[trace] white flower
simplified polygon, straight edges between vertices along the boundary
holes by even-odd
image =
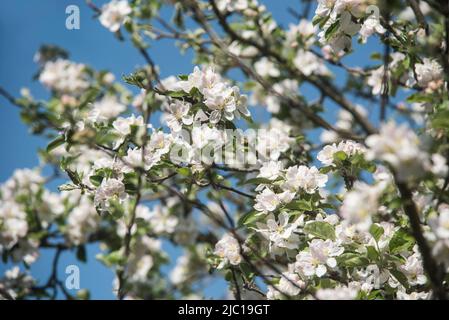
[[[371,186],[361,182],[356,182],[352,190],[346,193],[344,200],[340,209],[341,216],[350,223],[355,225],[358,230],[364,231],[368,230],[372,222],[372,216],[377,213],[378,207],[378,200],[381,190],[375,186]]]
[[[237,265],[241,263],[242,258],[240,252],[240,246],[238,242],[234,237],[229,234],[225,234],[221,239],[221,240],[216,243],[214,253],[216,255],[222,259],[222,261],[218,267],[219,270],[224,267],[228,263],[233,265]]]
[[[237,11],[243,11],[249,8],[249,4],[254,1],[252,0],[220,0],[216,1],[217,8],[221,11],[226,11],[230,12]]]
[[[19,240],[27,235],[28,230],[27,215],[23,210],[17,203],[10,201],[0,201],[0,249],[2,245],[8,249],[12,248]]]
[[[432,163],[431,170],[433,174],[439,177],[445,177],[447,174],[449,168],[448,167],[447,163],[446,158],[439,154],[433,154],[431,157]]]
[[[395,168],[397,172],[399,180],[403,181],[408,178],[419,177],[424,173],[424,168],[429,162],[428,156],[425,152],[421,151],[421,144],[419,139],[415,133],[409,128],[405,124],[397,125],[393,122],[381,124],[380,133],[369,136],[366,140],[366,144],[369,148],[366,155],[368,160],[378,159],[387,162]]]
[[[179,220],[175,215],[171,214],[169,209],[160,205],[156,205],[151,212],[150,224],[153,232],[157,234],[170,234],[174,233],[177,226],[178,226]]]
[[[369,37],[375,33],[382,34],[384,34],[386,31],[380,23],[380,20],[374,15],[370,15],[365,21],[362,26],[359,32],[360,35],[362,40],[362,43],[366,43],[368,37]]]
[[[99,222],[99,217],[92,203],[88,199],[87,197],[82,197],[79,201],[77,206],[69,213],[67,220],[67,228],[66,230],[68,239],[72,244],[78,245],[86,242],[91,234],[98,228]]]
[[[272,191],[271,189],[267,188],[265,188],[262,192],[256,196],[256,203],[254,207],[257,211],[261,211],[261,213],[265,213],[274,211],[281,202],[277,194]]]
[[[442,205],[439,210],[438,215],[437,217],[433,217],[429,219],[429,224],[432,228],[436,236],[440,239],[449,239],[449,206]]]
[[[188,114],[191,106],[189,103],[183,102],[179,100],[176,100],[172,103],[171,103],[167,109],[168,113],[164,114],[164,119],[167,123],[168,127],[174,132],[178,132],[182,129],[182,125],[191,125],[193,122],[193,116]]]
[[[348,12],[352,15],[356,17],[359,17],[363,12],[364,4],[365,0],[336,0],[335,3],[333,10],[337,13],[341,13],[344,11]]]
[[[94,103],[90,112],[88,116],[89,121],[96,123],[103,123],[108,121],[116,117],[121,113],[126,110],[126,106],[121,103],[117,100],[117,97],[108,95],[102,98],[101,100]]]
[[[192,88],[196,88],[203,94],[205,105],[212,111],[210,115],[210,120],[213,124],[218,123],[223,115],[228,120],[233,120],[235,115],[249,116],[250,114],[247,108],[247,98],[245,95],[241,95],[238,87],[232,87],[218,74],[212,66],[207,67],[202,69],[195,67],[192,73],[189,75],[187,80],[179,81],[178,84],[184,92],[190,92]]]
[[[405,263],[399,266],[399,268],[406,276],[408,280],[410,285],[423,285],[427,282],[427,278],[424,274],[424,270],[423,266],[422,261],[419,255],[415,253],[407,258]]]
[[[440,64],[436,61],[428,58],[424,58],[422,63],[416,63],[415,68],[418,83],[421,87],[425,87],[434,86],[438,87],[443,78],[443,69]]]
[[[291,128],[283,122],[277,119],[272,118],[270,122],[270,127],[267,129],[259,129],[257,137],[256,149],[260,156],[272,160],[278,160],[281,154],[289,149],[291,144],[296,140],[288,135]]]
[[[316,192],[319,188],[323,188],[326,184],[328,179],[327,175],[319,173],[319,170],[314,166],[309,168],[306,166],[300,165],[302,166],[293,166],[288,168],[285,175],[286,179],[285,183],[281,186],[285,190],[296,191],[300,188],[304,190],[307,193],[312,194]]]
[[[192,146],[198,149],[202,149],[210,144],[215,147],[219,147],[223,145],[225,141],[224,133],[225,133],[214,127],[212,128],[206,125],[202,125],[201,127],[194,127],[191,134],[192,136]]]
[[[84,73],[85,65],[74,63],[70,61],[62,59],[59,59],[54,61],[50,61],[46,63],[39,77],[39,81],[47,87],[60,93],[77,94],[88,88],[89,84]]]
[[[372,87],[372,95],[380,95],[383,88],[383,81],[385,73],[384,66],[381,66],[376,69],[372,70],[370,75],[367,79],[367,84]],[[394,69],[398,67],[399,63],[406,58],[404,54],[400,52],[395,52],[390,55],[390,62],[387,69],[387,75],[389,75]],[[400,80],[400,81],[409,85],[413,85],[413,72],[410,71],[409,73],[405,73]]]
[[[326,166],[330,166],[333,165],[334,158],[333,157],[335,153],[339,151],[335,143],[331,145],[327,145],[317,154],[317,158],[322,164]]]
[[[172,144],[172,139],[171,135],[166,134],[161,131],[156,131],[151,135],[150,140],[148,143],[149,150],[153,152],[157,153],[157,155],[163,155],[169,152],[170,148]]]
[[[266,224],[256,223],[257,229],[254,229],[258,232],[261,233],[263,237],[269,241],[269,248],[270,252],[274,251],[274,253],[277,253],[279,248],[288,249],[294,249],[298,247],[299,243],[299,236],[294,233],[303,222],[303,218],[301,217],[290,223],[289,222],[290,217],[288,213],[283,212],[278,216],[278,223],[272,213],[267,218]]]
[[[256,71],[260,76],[265,77],[278,77],[280,74],[280,72],[276,65],[267,58],[263,57],[254,64],[254,67]]]
[[[127,154],[123,159],[123,163],[126,165],[123,169],[123,172],[133,172],[137,168],[142,167],[146,170],[149,170],[161,160],[161,154],[157,152],[153,152],[147,148],[145,148],[145,153],[143,156],[142,153],[143,152],[142,148],[136,147],[132,149],[128,149]]]
[[[101,13],[99,17],[99,20],[101,24],[112,32],[118,31],[125,20],[125,18],[133,11],[129,5],[127,0],[113,0],[105,5],[101,8]]]
[[[299,35],[307,47],[312,45],[315,40],[314,36],[317,29],[312,22],[306,19],[301,19],[298,25],[289,24],[289,28],[286,32],[286,43],[291,47],[297,47],[298,45],[297,39]]]
[[[273,180],[277,179],[280,174],[283,167],[282,162],[278,161],[268,161],[270,162],[265,162],[259,170],[260,171],[257,177]]]
[[[299,275],[294,272],[294,264],[290,264],[288,267],[288,271],[282,273],[280,278],[279,283],[276,287],[281,293],[286,295],[290,297],[300,294],[301,290],[305,288],[306,286],[305,282],[301,279]]]
[[[319,289],[316,293],[316,297],[320,300],[354,300],[357,296],[358,291],[354,288],[346,287],[340,286],[342,287]]]
[[[305,51],[304,49],[299,49],[296,56],[293,61],[295,65],[304,75],[309,76],[313,74],[316,75],[330,75],[329,71],[325,65],[322,60],[313,53],[309,51]]]
[[[334,155],[337,152],[341,151],[345,153],[349,157],[364,152],[365,148],[360,144],[350,140],[342,141],[337,145],[335,144],[325,146],[317,155],[317,159],[321,162],[326,166],[333,165]]]
[[[128,197],[125,191],[125,187],[122,181],[112,178],[110,179],[104,179],[99,187],[95,193],[94,202],[95,206],[100,208],[105,209],[109,208],[109,202],[112,200],[122,202]]]
[[[118,117],[112,124],[114,128],[119,135],[123,137],[131,134],[131,131],[133,126],[138,128],[139,129],[144,128],[145,126],[143,117],[141,116],[136,117],[133,113],[130,117],[122,118],[124,117]]]
[[[310,244],[308,251],[301,251],[296,257],[295,269],[301,274],[308,277],[316,276],[321,277],[326,273],[328,268],[334,268],[338,265],[335,258],[344,252],[344,248],[339,246],[337,243],[331,240],[313,239]]]
[[[315,11],[315,14],[322,17],[327,16],[330,14],[333,8],[336,1],[337,0],[318,0],[318,5]]]

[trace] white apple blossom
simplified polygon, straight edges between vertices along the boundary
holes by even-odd
[[[431,217],[429,221],[429,223],[438,239],[449,239],[449,206],[445,205],[442,205],[439,210],[438,212],[438,216]]]
[[[123,202],[127,197],[125,190],[125,186],[122,181],[112,178],[110,179],[104,179],[99,187],[95,193],[94,202],[95,206],[105,211],[110,207],[110,201],[116,201]]]
[[[300,189],[304,190],[306,193],[313,194],[321,188],[324,188],[328,180],[327,175],[321,174],[315,166],[309,167],[302,165],[298,166],[293,166],[288,168],[285,174],[285,182],[282,186],[283,190],[297,191]]]
[[[301,19],[298,25],[289,24],[289,28],[286,32],[286,41],[288,46],[295,47],[299,46],[298,45],[297,39],[299,36],[306,46],[310,46],[316,41],[314,36],[317,30],[316,26],[311,22],[306,19]]]
[[[193,122],[193,116],[188,114],[191,106],[189,103],[183,102],[179,100],[176,100],[172,103],[171,103],[167,109],[167,113],[165,113],[163,117],[167,124],[170,129],[174,132],[178,132],[182,129],[182,125],[191,125]]]
[[[99,17],[99,20],[101,24],[112,32],[117,32],[125,20],[125,18],[133,11],[129,5],[127,0],[113,0],[105,5],[101,8],[101,13]]]
[[[408,257],[407,256],[405,263],[398,268],[406,275],[410,285],[423,285],[428,281],[425,275],[423,266],[422,261],[419,255],[420,254],[416,254],[416,253]]]
[[[126,110],[126,106],[119,102],[115,96],[104,96],[101,100],[94,103],[90,112],[88,116],[89,121],[96,123],[103,123],[108,121],[116,117],[120,114]]]
[[[296,140],[290,136],[290,132],[291,128],[277,119],[273,118],[270,122],[269,127],[258,130],[256,145],[256,149],[259,154],[263,159],[278,160],[281,154],[282,153],[287,151],[294,142]]]
[[[249,8],[250,5],[257,5],[257,1],[255,0],[219,0],[217,1],[216,2],[217,8],[221,11],[226,11],[230,12],[237,11],[243,11]]]
[[[293,61],[295,66],[300,71],[306,76],[314,75],[329,76],[331,72],[327,68],[322,60],[313,53],[309,51],[302,49],[298,49],[296,56]]]
[[[260,76],[265,77],[277,77],[281,74],[280,73],[278,69],[274,63],[267,58],[264,57],[256,62],[254,65],[254,67],[256,71]]]
[[[371,186],[361,182],[356,182],[352,190],[345,195],[340,211],[341,216],[350,223],[355,225],[358,230],[364,231],[368,230],[372,222],[372,217],[377,213],[379,202],[378,202],[381,190],[378,186]]]
[[[344,248],[331,240],[313,239],[309,245],[309,249],[300,252],[296,257],[295,268],[297,272],[307,277],[311,277],[315,276],[321,277],[327,273],[329,267],[331,270],[337,266],[337,262],[335,258],[344,252]]]
[[[4,246],[7,250],[11,248],[20,240],[18,239],[25,237],[28,231],[27,215],[21,207],[17,203],[10,201],[5,202],[0,200],[0,248]]]
[[[374,15],[370,15],[365,21],[362,26],[359,32],[359,33],[361,37],[362,43],[366,43],[367,39],[367,38],[376,33],[379,34],[384,34],[386,31],[384,27],[380,24],[380,20]]]
[[[428,58],[424,58],[422,63],[416,63],[415,68],[418,84],[419,86],[424,87],[429,87],[433,89],[437,88],[442,84],[443,78],[443,69],[441,65],[436,61]]]
[[[276,286],[277,295],[283,293],[281,294],[286,295],[289,297],[293,297],[299,295],[304,288],[305,290],[306,284],[297,273],[294,272],[294,264],[289,264],[288,271],[282,273],[279,282]]]
[[[283,168],[283,166],[282,162],[278,161],[268,161],[270,162],[265,162],[259,170],[259,173],[257,177],[264,178],[272,180],[276,180],[279,176],[280,175]]]
[[[230,234],[226,234],[216,243],[214,253],[216,255],[222,259],[217,269],[222,269],[225,265],[229,263],[232,265],[238,265],[242,262],[242,257],[240,251],[240,245],[236,239]]]
[[[278,222],[273,214],[268,215],[266,224],[260,223],[256,223],[257,228],[255,230],[260,233],[261,233],[263,237],[269,241],[269,251],[275,253],[279,253],[279,249],[294,249],[298,247],[299,243],[299,236],[294,232],[298,230],[299,226],[303,224],[303,218],[302,216],[296,219],[295,221],[289,222],[290,218],[288,213],[283,212],[278,215]]]
[[[151,214],[150,223],[152,232],[159,234],[170,234],[174,233],[179,223],[179,219],[175,215],[171,214],[169,209],[165,207],[159,206],[161,205],[157,205],[152,209]]]
[[[341,141],[337,146],[335,143],[331,145],[327,145],[318,153],[317,158],[323,165],[328,166],[334,165],[334,154],[340,151],[344,152],[348,157],[358,154],[364,153],[365,149],[362,145],[356,142],[350,140]]]
[[[316,293],[316,297],[320,300],[352,300],[356,299],[358,292],[356,289],[349,287],[345,287],[342,286],[334,288],[319,289]]]
[[[91,234],[96,231],[100,222],[99,216],[95,209],[93,204],[88,198],[83,196],[79,199],[78,204],[69,214],[67,220],[67,226],[66,233],[70,243],[77,245],[85,243],[88,239]]]
[[[384,161],[388,163],[396,169],[398,177],[401,181],[415,177],[421,176],[424,172],[424,167],[429,164],[428,154],[422,151],[422,145],[420,140],[416,134],[408,127],[404,124],[398,125],[393,122],[381,124],[380,133],[369,136],[366,140],[366,144],[369,148],[366,154],[367,159],[371,160],[376,159]]]
[[[269,188],[265,188],[262,192],[263,193],[258,194],[255,199],[256,203],[254,206],[254,208],[262,213],[265,213],[272,212],[281,204],[281,200],[280,200],[278,195],[275,193]]]
[[[130,116],[125,118],[123,117],[118,117],[112,124],[114,128],[119,135],[123,137],[131,134],[132,128],[133,127],[137,127],[139,131],[145,128],[144,120],[142,116],[137,116],[137,117],[133,114]]]
[[[84,73],[86,66],[82,64],[75,63],[68,60],[60,59],[47,62],[39,76],[39,81],[44,85],[50,89],[61,93],[74,94],[78,94],[89,87],[89,83],[85,74]]]

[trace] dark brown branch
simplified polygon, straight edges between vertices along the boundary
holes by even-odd
[[[432,254],[431,249],[424,237],[419,216],[419,213],[415,204],[412,198],[412,192],[406,184],[401,182],[397,182],[397,186],[401,196],[403,203],[402,205],[405,212],[409,219],[413,236],[415,239],[421,254],[424,268],[429,279],[434,293],[437,298],[444,301],[447,297],[443,283],[444,279],[444,273],[441,267],[436,262]]]

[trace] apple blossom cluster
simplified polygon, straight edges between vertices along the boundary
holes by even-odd
[[[118,31],[128,15],[133,11],[129,5],[127,0],[113,0],[110,2],[105,4],[101,9],[101,13],[99,17],[100,23],[111,32],[116,32]]]
[[[65,93],[73,94],[80,93],[89,87],[89,83],[84,72],[85,66],[84,64],[75,63],[64,59],[56,59],[58,60],[46,62],[39,77],[39,81],[48,88],[62,94]]]
[[[21,272],[18,266],[14,266],[12,269],[6,270],[3,278],[0,278],[0,292],[8,294],[5,298],[2,294],[0,297],[0,300],[7,299],[18,299],[28,294],[35,281],[30,275]]]
[[[421,177],[427,172],[431,172],[437,175],[448,171],[444,160],[438,154],[432,155],[427,152],[425,142],[412,131],[407,125],[403,124],[398,125],[393,122],[389,122],[381,125],[379,134],[375,134],[368,137],[366,141],[368,148],[366,156],[368,160],[381,160],[393,167],[400,181],[405,181]]]
[[[382,35],[386,32],[385,28],[380,24],[379,8],[369,5],[374,1],[364,0],[319,0],[315,13],[314,24],[318,24],[322,30],[319,34],[319,40],[322,45],[329,45],[336,54],[342,51],[350,51],[352,47],[352,37],[358,33],[362,42],[366,42],[367,38],[374,34],[378,34]],[[377,8],[377,12],[373,9]]]
[[[387,25],[369,0],[319,0],[311,22],[305,14],[284,29],[258,0],[174,1],[139,1],[113,0],[98,9],[100,23],[125,41],[129,37],[148,63],[151,59],[146,40],[176,39],[181,50],[191,50],[196,66],[190,74],[159,79],[159,67],[150,63],[117,81],[109,71],[96,71],[84,64],[70,61],[66,52],[47,46],[36,56],[41,68],[37,77],[52,95],[48,101],[35,100],[27,89],[17,101],[22,117],[34,133],[53,138],[45,150],[39,150],[41,168],[18,170],[0,186],[0,253],[4,261],[27,267],[39,258],[41,247],[56,251],[55,260],[65,250],[74,252],[79,260],[86,261],[86,245],[100,243],[99,261],[115,271],[114,291],[119,299],[202,298],[201,285],[214,277],[223,275],[235,297],[266,299],[429,299],[441,296],[446,287],[449,268],[448,122],[447,65],[442,59],[443,31],[435,9],[419,4],[429,23],[429,36],[423,37],[425,31],[412,10],[394,9]],[[22,268],[14,267],[0,279],[0,297],[22,298],[39,296],[59,283],[50,281],[41,288]],[[375,66],[353,66],[337,59],[352,49],[352,37],[358,34],[361,44],[376,33],[384,51],[373,53],[372,59],[381,61]],[[159,21],[160,8],[174,7],[174,22]],[[164,249],[173,245],[182,254],[174,260]],[[59,192],[48,188],[50,181],[59,183]],[[135,86],[138,91],[128,90],[120,81]],[[250,111],[248,107],[264,106],[266,110]],[[232,81],[235,70],[239,75],[242,81]],[[429,262],[442,272],[431,272]],[[336,109],[336,119],[327,116]],[[182,19],[190,19],[188,29]],[[52,168],[52,175],[42,174]],[[212,32],[218,24],[220,32]]]
[[[241,95],[238,87],[229,85],[210,65],[202,69],[195,67],[192,73],[187,76],[185,80],[180,80],[171,87],[166,89],[174,91],[182,91],[186,93],[190,93],[194,90],[198,90],[202,97],[202,101],[208,110],[204,110],[211,124],[217,124],[223,117],[227,120],[232,121],[235,117],[243,116],[249,118],[250,114],[247,108],[247,96]],[[173,109],[179,108],[179,105],[173,104],[169,106],[170,113],[177,112]],[[187,110],[184,108],[181,118],[185,115]]]

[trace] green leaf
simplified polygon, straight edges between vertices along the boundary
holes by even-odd
[[[272,184],[273,182],[272,180],[265,178],[253,178],[244,182],[243,184]]]
[[[51,151],[65,143],[65,137],[63,136],[59,136],[48,144],[46,149],[47,153],[51,152]]]
[[[384,234],[384,230],[383,227],[377,224],[372,224],[369,230],[370,233],[376,241],[379,241],[380,237]]]
[[[409,286],[407,278],[403,273],[395,269],[391,269],[390,272],[405,288],[409,288]]]
[[[237,223],[238,227],[240,227],[244,225],[248,225],[253,223],[261,218],[260,212],[253,210],[241,216]]]
[[[313,208],[310,202],[311,201],[301,200],[294,200],[286,205],[285,208],[291,209],[294,210],[309,211],[313,210]]]
[[[183,91],[169,91],[168,90],[167,95],[174,98],[182,98],[188,96],[188,93],[187,93]]]
[[[101,184],[104,178],[103,176],[98,175],[94,175],[89,177],[90,182],[96,187],[99,187]]]
[[[331,38],[337,31],[340,25],[340,20],[336,20],[335,22],[331,24],[331,25],[325,32],[325,39],[327,40]]]
[[[315,221],[306,223],[304,228],[304,232],[315,236],[322,239],[328,239],[335,240],[335,232],[334,227],[330,224],[326,222],[322,221]]]
[[[449,129],[449,110],[442,110],[434,115],[432,121],[432,126],[437,129]]]
[[[359,254],[355,253],[343,253],[343,254],[336,258],[339,265],[347,267],[363,267],[369,265],[369,260],[365,257]]]
[[[372,261],[377,261],[379,258],[379,254],[374,246],[367,246],[367,254],[368,258]]]
[[[389,243],[389,249],[391,253],[398,253],[412,248],[415,242],[413,237],[407,233],[404,229],[399,229],[401,230],[396,231]]]
[[[125,261],[123,254],[121,250],[115,250],[117,251],[113,251],[108,254],[100,254],[96,256],[96,258],[107,266],[110,267],[114,265],[121,264]]]
[[[177,172],[180,174],[184,176],[190,176],[190,169],[188,168],[182,167],[184,168],[179,168],[178,167]]]
[[[343,161],[347,159],[347,154],[343,151],[338,151],[334,153],[333,156],[334,159],[337,160]]]

